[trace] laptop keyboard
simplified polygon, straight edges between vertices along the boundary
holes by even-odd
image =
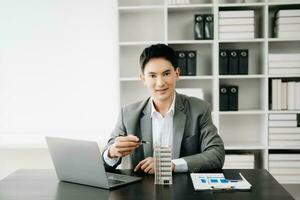
[[[126,180],[131,180],[129,179],[131,178],[125,175],[115,174],[111,173],[107,173],[107,174],[109,185],[113,185],[123,183],[128,181]]]
[[[114,185],[119,184],[125,182],[123,181],[112,179],[108,179],[109,186],[110,185]]]

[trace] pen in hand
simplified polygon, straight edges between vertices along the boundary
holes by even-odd
[[[150,144],[150,142],[148,141],[144,141],[146,140],[139,139],[138,142],[142,144]],[[120,134],[117,136],[121,137],[125,137],[127,135],[123,134]]]

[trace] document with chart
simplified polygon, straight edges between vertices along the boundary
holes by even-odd
[[[226,179],[223,173],[190,173],[191,177],[195,191],[202,190],[251,190],[251,184],[243,177],[241,173],[239,173],[239,174],[241,178],[240,180],[232,180]]]

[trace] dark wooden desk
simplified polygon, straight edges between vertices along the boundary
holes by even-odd
[[[251,192],[212,192],[208,191],[202,192],[195,192],[193,188],[189,173],[181,174],[175,174],[173,177],[173,186],[167,186],[154,185],[154,177],[150,175],[144,176],[142,181],[115,189],[110,191],[93,187],[58,181],[54,170],[19,170],[0,181],[0,199],[3,200],[85,200],[104,200],[108,199],[113,200],[148,200],[159,199],[166,200],[170,199],[187,200],[195,199],[200,200],[210,200],[214,199],[231,200],[289,200],[293,199],[291,195],[265,170],[225,170],[224,173],[233,173],[242,172],[243,176],[251,183],[253,187]]]

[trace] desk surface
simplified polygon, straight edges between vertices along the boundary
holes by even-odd
[[[102,189],[59,181],[56,176],[55,171],[51,170],[19,170],[0,181],[0,200],[7,200],[55,200],[104,200],[108,199],[113,200],[135,200],[140,199],[144,200],[161,199],[166,200],[170,199],[187,200],[195,199],[208,200],[214,199],[247,200],[283,200],[288,200],[293,199],[291,195],[265,170],[224,170],[225,173],[233,173],[242,172],[243,176],[252,184],[252,192],[213,192],[209,191],[199,192],[194,191],[189,173],[179,174],[173,175],[173,185],[167,186],[154,185],[154,176],[150,175],[144,176],[142,181],[111,190],[111,191]]]

